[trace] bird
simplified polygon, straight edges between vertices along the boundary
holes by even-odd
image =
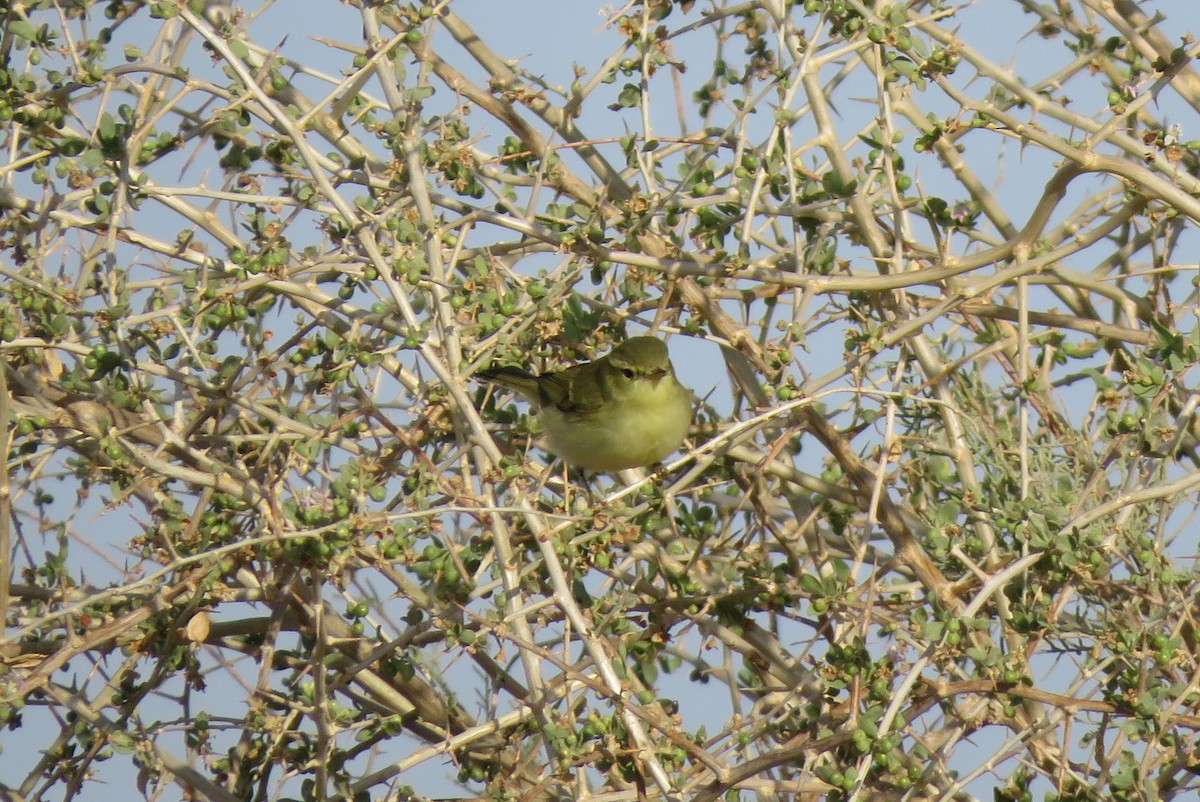
[[[517,393],[532,404],[545,431],[545,448],[571,465],[592,472],[612,472],[655,464],[677,449],[686,437],[693,418],[691,392],[678,381],[665,342],[653,336],[636,336],[623,341],[603,357],[556,372],[535,375],[516,367],[495,367],[477,372],[477,377]]]

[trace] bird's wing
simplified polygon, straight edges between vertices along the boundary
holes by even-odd
[[[603,381],[604,376],[594,363],[590,363],[573,367],[560,372],[542,375],[538,380],[540,397],[543,405],[555,407],[562,412],[573,415],[586,416],[594,413],[602,407],[608,396],[608,389]]]

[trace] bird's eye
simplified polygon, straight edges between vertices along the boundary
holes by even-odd
[[[634,369],[629,368],[625,368],[620,372],[628,379],[633,379],[635,375]]]

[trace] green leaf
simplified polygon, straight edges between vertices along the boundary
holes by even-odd
[[[17,19],[7,21],[7,30],[15,36],[30,42],[36,42],[38,38],[38,31],[33,25],[26,21]]]
[[[109,743],[116,752],[123,754],[130,754],[136,751],[137,747],[137,741],[127,733],[122,731],[112,731],[108,736]]]
[[[586,340],[596,331],[602,319],[602,313],[598,311],[591,311],[586,308],[578,295],[572,294],[565,304],[563,314],[563,322],[568,339],[575,342],[582,342]]]
[[[617,107],[632,108],[636,107],[640,104],[642,93],[640,87],[634,84],[626,83],[618,96]]]
[[[98,138],[102,141],[113,139],[117,134],[117,125],[116,121],[110,113],[106,112],[101,117],[97,130]]]

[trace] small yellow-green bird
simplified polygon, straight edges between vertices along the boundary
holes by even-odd
[[[480,371],[476,376],[515,391],[534,405],[546,435],[546,448],[571,465],[599,473],[655,464],[678,448],[688,433],[693,414],[690,391],[678,382],[665,344],[653,336],[639,336],[625,340],[604,357],[560,371],[536,376],[518,368],[502,367]]]

